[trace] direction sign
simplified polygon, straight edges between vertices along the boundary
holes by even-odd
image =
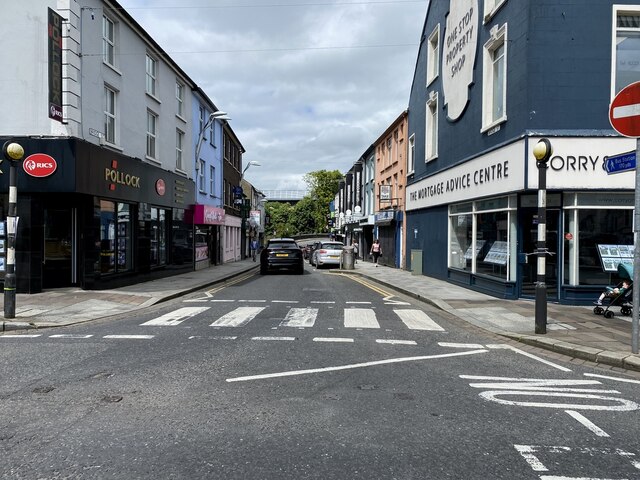
[[[603,168],[608,174],[620,173],[636,169],[636,154],[635,150],[630,152],[624,153],[612,156],[604,157]]]
[[[617,132],[624,136],[637,138],[640,137],[640,82],[635,82],[622,89],[615,97],[609,109],[609,119],[612,126]]]

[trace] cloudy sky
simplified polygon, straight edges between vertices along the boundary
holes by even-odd
[[[246,178],[259,189],[307,189],[302,177],[308,172],[325,169],[346,172],[362,154],[407,107],[420,36],[429,0],[118,0],[121,4],[207,94],[218,108],[230,114],[232,127],[246,150],[243,162],[258,161],[262,166],[251,166],[246,173]]]

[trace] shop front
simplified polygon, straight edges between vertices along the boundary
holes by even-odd
[[[413,184],[407,188],[407,230],[415,233],[407,240],[407,249],[422,251],[421,272],[500,297],[507,298],[533,298],[537,279],[536,245],[538,220],[537,169],[531,151],[538,138],[524,139]],[[546,230],[546,286],[549,300],[570,303],[586,303],[605,285],[616,281],[616,267],[618,263],[631,261],[633,254],[633,171],[614,176],[607,174],[602,167],[605,156],[622,152],[630,145],[622,138],[551,138],[555,153],[550,160],[547,173]]]
[[[194,200],[194,186],[191,180],[140,161],[77,139],[24,139],[16,139],[25,149],[25,165],[33,153],[46,154],[55,161],[57,169],[45,177],[31,177],[22,164],[17,166],[17,209],[19,217],[16,242],[16,264],[17,288],[19,293],[37,293],[46,288],[76,286],[86,289],[111,288],[193,270],[194,260],[194,242],[192,226],[185,222],[185,210]],[[9,196],[4,195],[0,203],[2,218],[6,217]],[[8,176],[0,176],[0,187],[4,193],[8,191]]]
[[[221,248],[220,233],[225,223],[225,209],[208,205],[197,204],[191,209],[187,211],[187,221],[191,221],[194,227],[195,249],[195,269],[197,270],[221,263]]]

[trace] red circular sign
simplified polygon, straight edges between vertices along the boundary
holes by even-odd
[[[156,191],[158,194],[158,195],[162,196],[165,194],[166,188],[165,183],[163,179],[158,179],[155,185]]]
[[[617,132],[624,136],[631,137],[640,137],[640,82],[635,82],[622,89],[615,97],[610,107],[609,114],[609,119],[612,126]]]
[[[46,154],[40,153],[29,155],[23,162],[23,168],[26,173],[31,176],[40,178],[49,176],[55,172],[57,168],[57,163],[54,158]]]

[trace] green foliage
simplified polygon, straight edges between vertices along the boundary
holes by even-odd
[[[288,237],[300,234],[327,232],[327,219],[330,211],[329,206],[330,202],[334,200],[338,190],[338,183],[344,176],[337,170],[331,171],[321,170],[306,174],[303,179],[309,187],[309,193],[300,201],[293,206],[287,203],[273,202],[266,202],[265,207],[266,214],[270,217],[270,225],[267,226],[266,233],[268,237]]]

